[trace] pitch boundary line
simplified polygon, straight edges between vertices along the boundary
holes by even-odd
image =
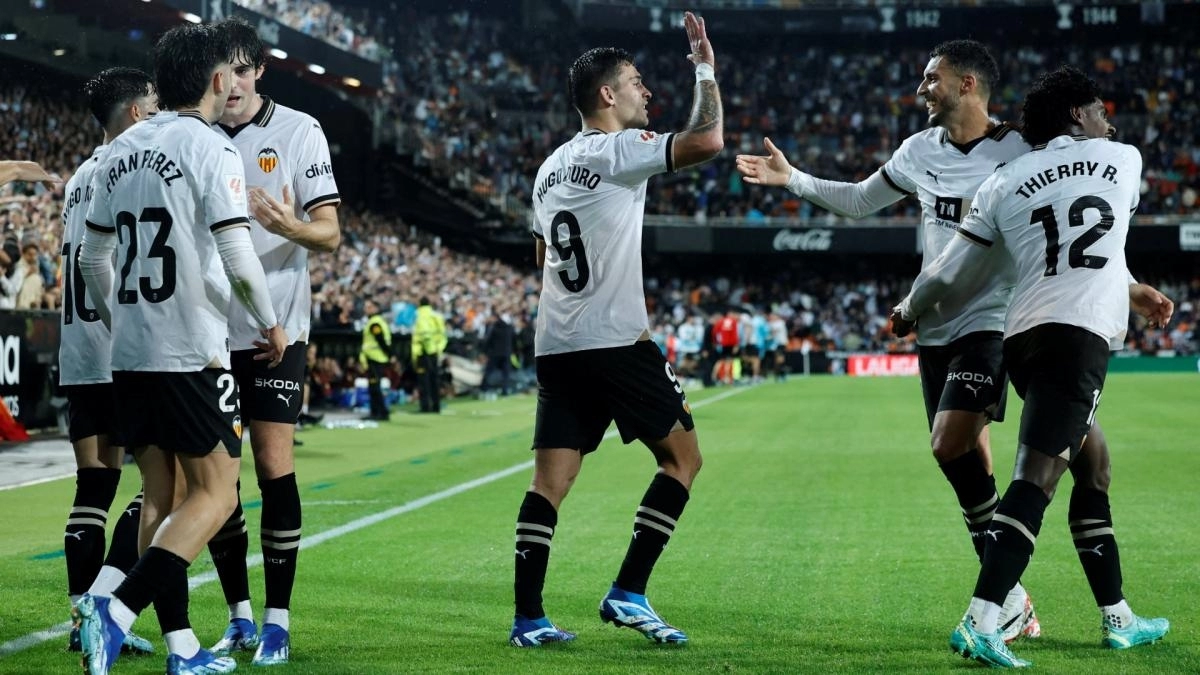
[[[327,541],[352,533],[370,526],[488,484],[533,467],[534,461],[528,460],[518,464],[416,499],[371,515],[365,516],[306,538],[301,539],[301,550],[316,546]],[[71,622],[67,621],[42,630],[33,632],[0,644],[0,658],[20,652],[42,643],[67,634],[71,627]],[[729,390],[691,405],[693,409],[727,399],[748,390],[752,387],[742,387]],[[215,570],[210,570],[189,578],[189,590],[211,583],[218,578]],[[262,554],[255,554],[247,558],[247,569],[262,565]],[[604,440],[618,436],[616,430],[610,430],[604,436]]]

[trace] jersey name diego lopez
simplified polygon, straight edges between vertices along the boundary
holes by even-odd
[[[89,299],[79,263],[80,244],[85,230],[85,221],[94,190],[93,180],[108,146],[102,145],[95,148],[91,157],[80,166],[65,187],[64,195],[61,273],[62,304],[59,358],[59,380],[61,385],[79,385],[111,382],[110,350],[112,336]]]
[[[921,217],[919,241],[922,248],[922,269],[931,264],[954,237],[957,229],[971,208],[971,201],[981,184],[1001,166],[1028,152],[1029,146],[1015,129],[1005,124],[997,124],[984,136],[964,146],[951,142],[945,129],[935,126],[907,138],[882,169],[883,176],[895,189],[907,193],[916,193],[921,205]],[[990,281],[982,286],[953,288],[933,307],[917,319],[918,342],[922,345],[944,345],[966,334],[979,331],[1002,331],[1013,282],[1011,275],[1006,275],[1001,256],[990,256],[987,261]]]
[[[228,228],[248,227],[245,181],[240,154],[197,113],[162,112],[128,129],[112,142],[95,176],[92,202],[87,217],[87,227],[101,234],[115,235],[118,239],[112,298],[112,370],[117,371],[194,372],[214,364],[229,368],[226,312],[230,303],[230,286],[218,253],[214,234]]]
[[[637,129],[629,129],[614,133],[593,130],[583,131],[556,149],[539,169],[534,186],[532,231],[535,237],[545,241],[546,253],[535,337],[535,355],[543,355],[634,344],[649,325],[644,296],[641,248],[647,181],[652,175],[672,171],[672,135]]]

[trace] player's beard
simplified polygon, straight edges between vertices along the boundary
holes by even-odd
[[[934,99],[937,109],[929,114],[928,123],[930,128],[943,126],[947,123],[954,111],[958,106],[959,101],[956,99],[945,98],[941,99]]]

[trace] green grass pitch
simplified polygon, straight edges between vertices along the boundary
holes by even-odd
[[[534,399],[527,395],[494,402],[452,401],[443,417],[401,414],[377,430],[307,430],[297,454],[306,536],[292,609],[292,664],[275,670],[295,674],[463,672],[470,673],[966,673],[981,669],[949,652],[947,641],[972,592],[977,566],[951,491],[931,459],[918,380],[814,377],[735,390],[706,390],[691,395],[706,463],[673,540],[650,581],[649,596],[664,618],[688,632],[692,642],[683,648],[659,648],[635,633],[600,624],[595,610],[622,560],[634,510],[655,468],[648,451],[610,439],[588,460],[560,515],[545,597],[552,620],[580,634],[577,642],[528,651],[509,647],[514,516],[528,481]],[[1128,598],[1136,613],[1171,618],[1172,628],[1164,642],[1119,653],[1100,648],[1099,617],[1071,544],[1065,520],[1069,477],[1047,513],[1035,558],[1024,578],[1042,621],[1044,638],[1014,648],[1041,671],[1067,673],[1200,673],[1200,527],[1200,455],[1196,447],[1200,400],[1197,375],[1113,375],[1108,382],[1099,414],[1113,452],[1112,502]],[[0,646],[0,673],[66,673],[79,668],[62,635],[15,650],[12,642],[63,623],[68,614],[61,544],[74,481],[64,480],[0,492]],[[216,641],[225,626],[226,609],[205,552],[192,567],[191,621],[204,646]],[[1011,395],[1007,422],[993,426],[996,473],[1003,487],[1011,472],[1020,402]],[[242,466],[252,551],[257,551],[258,493],[250,460]],[[162,673],[164,655],[121,658],[113,673]],[[123,504],[137,488],[137,470],[128,468],[116,503]],[[261,619],[262,569],[250,572],[256,615]],[[143,635],[157,637],[157,620],[147,611],[134,628]],[[241,671],[255,672],[247,654],[238,656]]]

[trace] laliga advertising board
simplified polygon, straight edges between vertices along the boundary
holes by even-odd
[[[847,357],[847,373],[852,376],[906,376],[919,374],[918,358],[916,354],[856,354]]]
[[[57,359],[60,326],[57,312],[0,311],[0,396],[11,415],[28,428],[55,426],[57,417],[50,400],[55,377],[50,376]]]

